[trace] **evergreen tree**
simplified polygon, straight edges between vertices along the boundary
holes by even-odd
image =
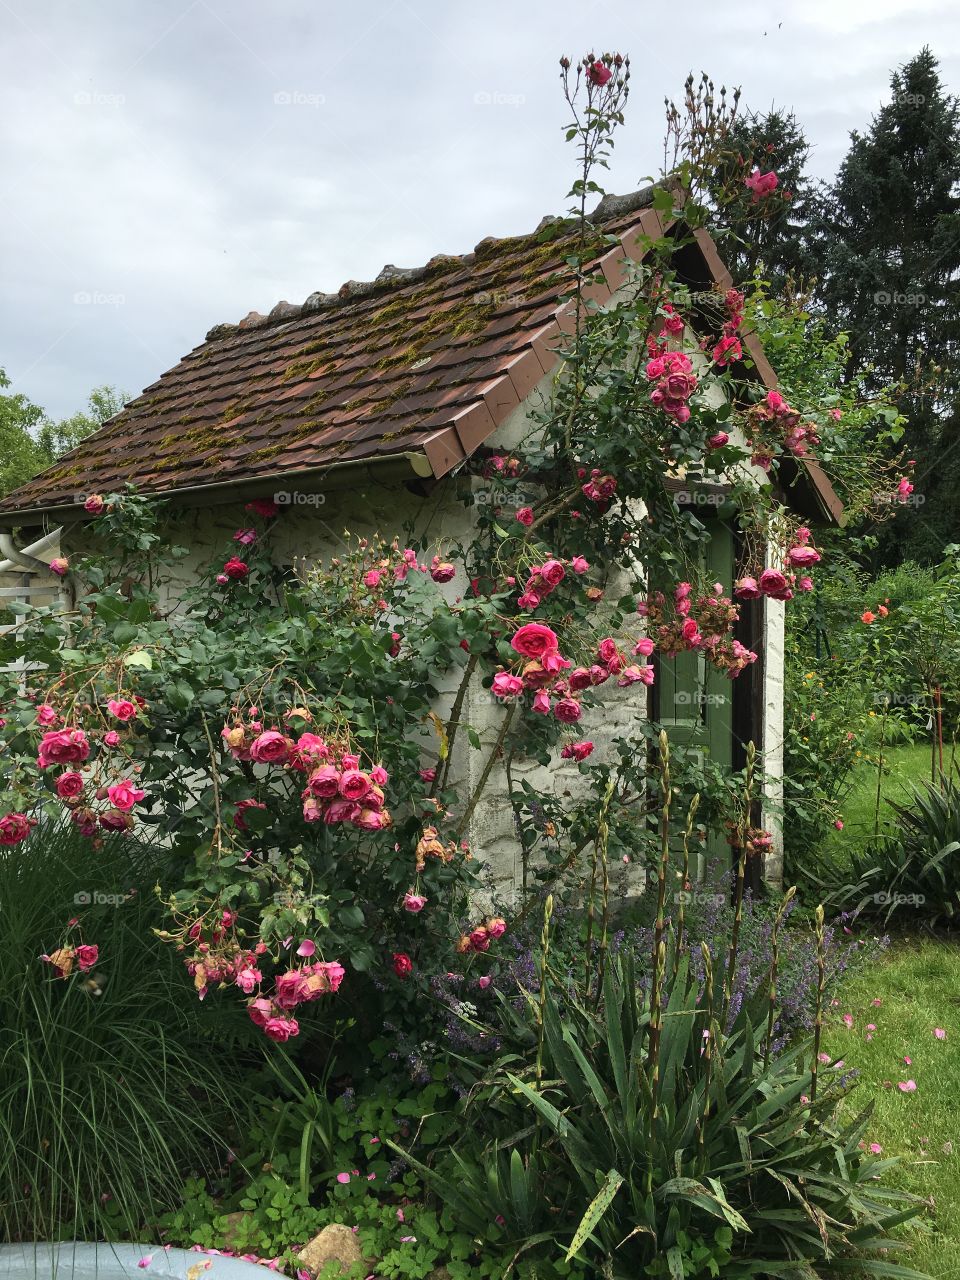
[[[866,134],[852,133],[851,147],[825,203],[821,245],[824,276],[820,297],[832,325],[849,333],[848,378],[859,380],[868,391],[893,380],[903,383],[899,407],[909,421],[904,441],[907,456],[916,459],[916,495],[925,502],[902,511],[884,541],[886,553],[893,558],[910,555],[928,560],[939,558],[938,538],[960,527],[960,436],[958,432],[960,385],[960,103],[943,89],[935,56],[926,48],[891,76],[892,101],[879,110]]]
[[[813,275],[815,264],[811,249],[809,226],[818,216],[819,192],[806,170],[811,148],[793,113],[774,109],[765,114],[750,113],[737,120],[728,138],[729,157],[718,173],[713,192],[717,206],[717,222],[724,236],[723,256],[736,281],[745,281],[758,272],[768,283],[775,296],[791,285],[797,287]],[[744,179],[755,169],[776,173],[782,199],[756,202]]]

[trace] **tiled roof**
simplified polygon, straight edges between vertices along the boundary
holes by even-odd
[[[556,364],[561,334],[571,328],[570,306],[557,305],[570,274],[563,261],[573,249],[569,232],[544,240],[537,232],[517,238],[484,240],[463,257],[438,256],[422,268],[402,270],[389,266],[371,283],[346,282],[336,295],[313,294],[300,306],[281,301],[266,317],[253,312],[237,324],[217,325],[197,347],[91,437],[50,468],[0,502],[0,518],[71,508],[92,492],[106,493],[133,481],[141,492],[167,493],[226,484],[273,482],[306,472],[322,473],[334,464],[407,454],[421,455],[421,474],[443,476],[478,447]],[[599,281],[590,288],[601,302],[624,280],[624,255],[637,261],[665,230],[648,188],[626,197],[607,197],[592,217],[619,245],[600,244],[593,263]],[[714,250],[710,271],[724,272]]]

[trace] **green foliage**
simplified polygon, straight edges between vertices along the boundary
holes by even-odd
[[[910,422],[904,440],[909,455],[917,460],[917,489],[925,499],[925,511],[905,509],[884,536],[883,553],[888,560],[907,557],[934,564],[957,526],[958,460],[950,446],[955,438],[959,382],[956,362],[946,357],[960,338],[960,316],[955,281],[960,259],[957,225],[960,209],[960,102],[946,92],[934,54],[926,47],[892,74],[890,101],[878,111],[865,134],[853,133],[850,150],[827,197],[822,240],[823,277],[820,300],[830,323],[849,334],[850,354],[848,376],[872,391],[885,384],[900,383],[898,406]]]
[[[109,385],[94,387],[89,396],[86,408],[58,421],[46,420],[37,433],[37,443],[46,463],[55,461],[101,427],[123,408],[128,396],[117,388]]]
[[[954,776],[913,788],[909,802],[891,804],[895,817],[893,828],[880,834],[845,868],[838,869],[828,898],[832,905],[847,911],[856,911],[866,919],[904,925],[955,926],[960,922],[960,782]]]
[[[0,496],[27,482],[48,460],[35,439],[35,431],[43,419],[43,409],[33,404],[23,393],[11,393],[6,390],[11,384],[4,370],[0,368]]]
[[[225,1153],[224,1138],[237,1119],[239,1067],[248,1033],[243,1019],[210,1021],[185,1000],[189,990],[177,962],[150,933],[161,917],[152,890],[163,855],[135,842],[109,839],[95,856],[73,832],[51,825],[35,834],[29,845],[4,849],[0,862],[0,915],[5,943],[0,951],[0,1233],[7,1239],[101,1238],[119,1233],[136,1236],[152,1206],[176,1195],[186,1170],[213,1170]],[[59,979],[39,957],[80,939],[99,948],[99,959],[90,971]]]
[[[887,1259],[896,1244],[887,1233],[920,1209],[876,1184],[889,1165],[859,1150],[870,1109],[842,1124],[835,1113],[844,1091],[837,1076],[816,1082],[805,1065],[812,1053],[810,1043],[798,1043],[774,1059],[763,1050],[769,992],[764,984],[723,1035],[711,988],[701,1003],[683,962],[663,986],[663,1001],[639,994],[629,958],[607,967],[599,1003],[559,980],[515,1016],[526,1024],[534,1042],[526,1055],[507,1054],[476,1084],[464,1104],[464,1139],[432,1170],[413,1162],[465,1229],[494,1243],[549,1257],[559,1248],[577,1253],[592,1272],[622,1278],[644,1274],[744,1276],[826,1275],[861,1248],[869,1253],[872,1274],[906,1275]]]

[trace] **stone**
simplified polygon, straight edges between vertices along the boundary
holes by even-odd
[[[234,1250],[238,1244],[245,1243],[248,1238],[243,1230],[245,1224],[253,1220],[254,1215],[250,1212],[241,1210],[227,1214],[224,1221],[223,1240],[223,1248]]]
[[[327,1262],[334,1261],[339,1262],[342,1272],[346,1273],[353,1265],[364,1261],[362,1252],[357,1234],[349,1226],[334,1223],[327,1226],[303,1247],[298,1256],[298,1269],[303,1268],[313,1276],[317,1275]]]

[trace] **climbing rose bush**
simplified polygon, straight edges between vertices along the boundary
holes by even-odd
[[[693,652],[734,680],[758,658],[734,635],[744,606],[763,597],[785,603],[811,588],[820,553],[773,487],[781,467],[831,461],[831,411],[798,406],[746,376],[745,295],[737,289],[693,294],[675,277],[671,244],[657,240],[642,264],[622,260],[624,281],[612,297],[596,258],[618,252],[586,216],[595,166],[606,162],[627,95],[628,60],[608,54],[560,64],[581,162],[570,215],[540,233],[568,237],[570,277],[561,296],[573,323],[554,339],[565,357],[551,399],[510,454],[481,449],[463,468],[469,505],[477,482],[488,491],[466,545],[429,546],[413,537],[351,541],[346,552],[290,576],[272,561],[273,530],[285,515],[266,497],[237,510],[237,529],[192,588],[177,591],[171,571],[188,553],[165,526],[163,506],[128,492],[87,498],[92,555],[52,565],[76,592],[76,608],[65,616],[34,608],[0,641],[0,662],[29,664],[0,676],[0,844],[23,842],[39,819],[68,821],[90,841],[91,860],[108,831],[165,846],[166,940],[180,952],[200,1000],[223,988],[246,1002],[252,1022],[278,1042],[295,1037],[312,1008],[387,1006],[416,1025],[432,977],[491,962],[508,923],[482,906],[480,869],[485,851],[470,848],[471,819],[484,792],[495,785],[510,803],[526,869],[535,857],[543,879],[573,869],[602,829],[622,849],[643,852],[647,763],[639,740],[622,739],[602,756],[590,735],[607,717],[601,699],[628,698],[642,718],[658,660]],[[683,217],[690,231],[708,218],[697,199],[725,146],[732,116],[692,98],[667,120],[682,161]],[[731,582],[710,581],[703,570],[707,527],[676,493],[679,479],[692,486],[722,484],[743,534],[743,551]],[[522,759],[570,771],[563,790],[512,782],[512,765]],[[744,179],[760,207],[778,198],[776,174],[753,173]],[[757,855],[770,844],[766,831],[734,821],[730,830]],[[677,184],[654,193],[653,209],[673,218]],[[474,704],[494,707],[494,726],[468,721]],[[49,956],[73,957],[68,932]],[[479,771],[463,767],[469,751],[483,754]]]

